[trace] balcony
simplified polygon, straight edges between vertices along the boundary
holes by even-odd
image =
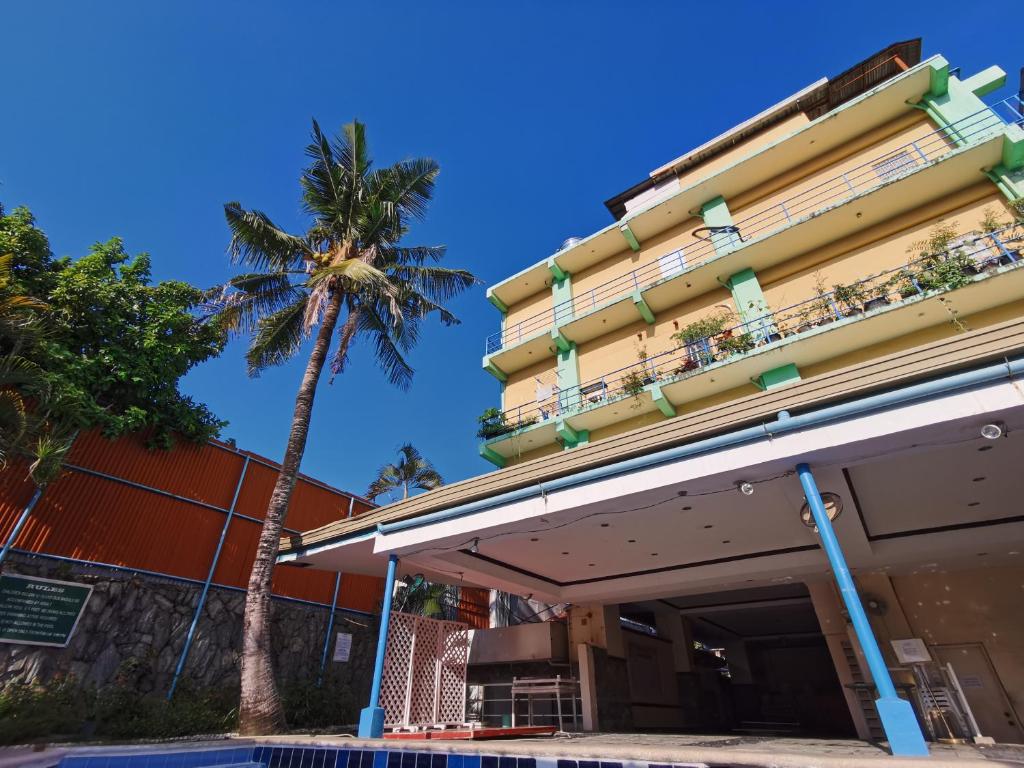
[[[486,338],[484,366],[492,363],[507,374],[521,369],[553,351],[552,332],[579,344],[641,319],[644,309],[652,315],[718,287],[718,280],[746,268],[763,269],[955,191],[981,178],[979,169],[999,163],[1005,119],[990,107],[914,142],[886,152],[858,166],[784,200],[746,215],[727,232],[708,233],[699,247],[664,254],[622,276],[506,328]],[[1004,101],[1006,115],[1014,114],[1011,100]]]
[[[906,335],[944,322],[959,323],[961,318],[1020,299],[1024,290],[1024,224],[1019,223],[987,233],[967,233],[953,240],[946,251],[917,258],[903,266],[830,291],[824,291],[797,304],[732,325],[709,318],[710,334],[680,332],[679,348],[645,358],[635,364],[556,393],[543,401],[506,410],[490,427],[486,448],[505,458],[553,443],[563,423],[574,431],[595,430],[637,415],[659,410],[667,416],[674,415],[676,406],[754,382],[764,373],[787,364],[806,367],[849,352]]]

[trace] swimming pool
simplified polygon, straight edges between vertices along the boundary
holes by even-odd
[[[66,756],[59,762],[59,768],[682,768],[682,764],[564,759],[516,756],[418,752],[407,749],[384,749],[376,750],[291,746],[249,745],[244,747],[176,749],[157,751],[118,751],[113,749],[99,753]]]

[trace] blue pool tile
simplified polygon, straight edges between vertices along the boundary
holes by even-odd
[[[518,757],[517,760],[517,768],[536,768],[536,759],[531,757]]]
[[[417,760],[416,754],[411,752],[402,752],[401,768],[415,768]]]
[[[401,768],[402,763],[403,753],[398,751],[389,751],[387,759],[387,768]]]
[[[599,761],[578,761],[578,768],[599,768]]]
[[[600,768],[623,768],[622,763],[618,762],[606,762],[602,761],[600,764]]]
[[[557,768],[577,768],[577,765],[575,761],[559,759],[557,762]]]
[[[495,756],[481,756],[481,768],[498,768],[498,758]]]
[[[379,751],[374,753],[373,768],[387,768],[389,752],[387,751]]]
[[[452,754],[448,755],[447,768],[463,768],[463,755]]]
[[[448,756],[445,754],[432,754],[430,764],[431,768],[447,768],[447,764]]]
[[[517,758],[513,757],[500,757],[498,761],[498,768],[517,768]]]
[[[481,760],[479,755],[464,755],[462,762],[462,768],[481,768]]]
[[[415,768],[430,768],[430,763],[431,755],[428,753],[416,753],[416,759]]]

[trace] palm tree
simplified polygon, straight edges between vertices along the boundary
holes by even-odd
[[[431,490],[443,485],[443,479],[430,462],[409,442],[397,449],[401,458],[397,464],[387,464],[380,469],[375,480],[371,483],[367,492],[368,499],[374,500],[379,496],[401,488],[403,500],[408,498],[410,489]]]
[[[406,388],[414,372],[404,357],[417,341],[422,320],[435,312],[445,326],[459,322],[442,304],[478,282],[470,272],[437,266],[445,251],[443,246],[405,246],[400,244],[411,220],[424,218],[440,167],[431,159],[411,159],[375,170],[368,155],[364,124],[348,123],[339,135],[329,140],[314,119],[307,155],[311,162],[300,177],[303,207],[311,222],[303,235],[292,235],[277,226],[262,211],[245,209],[238,201],[225,204],[225,214],[232,236],[229,250],[233,260],[254,270],[234,277],[218,292],[219,315],[231,333],[252,333],[247,359],[250,376],[294,357],[311,335],[314,339],[297,394],[282,466],[268,505],[249,582],[244,614],[239,729],[244,734],[270,733],[285,724],[272,666],[269,618],[272,573],[284,521],[306,443],[315,391],[333,345],[330,369],[335,375],[344,371],[351,346],[358,336],[370,340],[376,361],[391,383]]]

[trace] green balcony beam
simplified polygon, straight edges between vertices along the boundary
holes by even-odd
[[[569,273],[560,267],[554,257],[550,257],[547,262],[547,266],[553,277],[554,281],[563,281],[569,277]]]
[[[985,104],[980,97],[1005,84],[1006,74],[1000,67],[993,66],[963,81],[947,74],[946,83],[940,83],[921,99],[921,105],[940,128],[944,128],[959,147],[976,140],[991,127],[992,132],[1003,129],[1003,122]],[[988,115],[979,114],[988,109]]]
[[[556,352],[565,352],[570,350],[574,343],[562,334],[561,329],[556,327],[551,332],[551,338],[555,346]]]
[[[753,381],[762,390],[769,390],[779,386],[800,380],[801,376],[796,365],[791,363],[770,370],[763,373]]]
[[[503,371],[492,361],[486,356],[483,361],[483,369],[494,376],[498,381],[503,383],[507,381],[508,375]]]
[[[486,293],[487,300],[499,310],[503,315],[507,314],[509,310],[507,305],[497,296],[492,291],[492,289],[488,289]]]
[[[562,419],[557,419],[555,429],[556,433],[567,445],[574,446],[580,438],[580,433]]]
[[[574,448],[581,447],[589,444],[590,438],[590,430],[576,430],[577,438],[575,442],[569,447]]]
[[[632,297],[633,302],[639,313],[646,323],[653,325],[655,322],[655,316],[639,290],[633,292]]]
[[[660,385],[656,384],[650,386],[653,402],[666,417],[671,418],[677,416],[676,411],[671,402],[667,399],[663,393]]]
[[[629,223],[623,223],[619,228],[631,250],[635,252],[640,251],[640,243],[631,229]]]
[[[498,468],[505,468],[508,459],[501,455],[485,444],[481,444],[479,447],[479,452],[480,456],[493,464]]]
[[[1003,141],[1001,164],[1006,171],[1014,171],[1024,168],[1024,127],[1012,125],[1006,128]]]

